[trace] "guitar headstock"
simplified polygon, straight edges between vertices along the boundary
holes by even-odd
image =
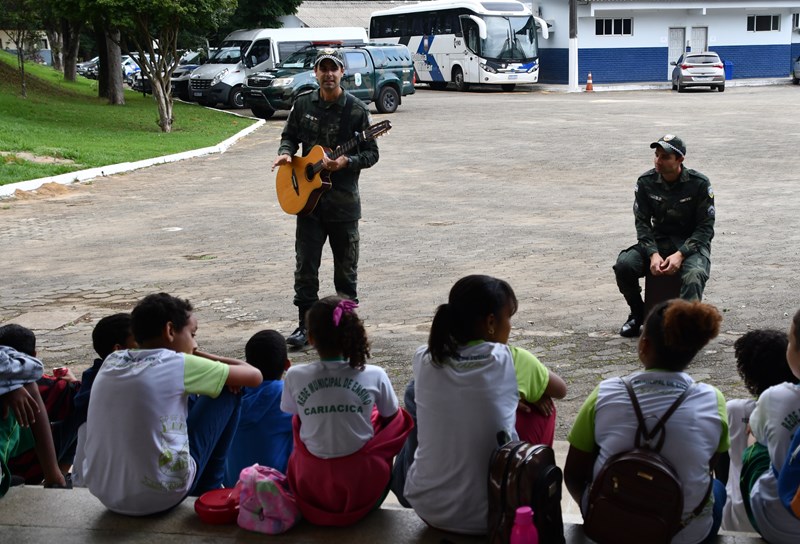
[[[366,129],[362,135],[363,140],[367,140],[374,139],[388,132],[392,128],[389,120],[385,120],[378,123],[373,124]]]

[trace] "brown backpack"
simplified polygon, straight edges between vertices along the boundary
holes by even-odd
[[[498,436],[499,448],[492,453],[489,470],[488,493],[489,504],[488,521],[489,543],[494,544],[508,544],[514,522],[516,509],[521,506],[530,506],[534,513],[534,523],[538,530],[540,542],[551,544],[561,544],[565,543],[561,507],[562,484],[563,478],[562,470],[556,465],[554,452],[551,447],[544,445],[535,445],[521,441],[507,441],[507,434],[500,432]]]
[[[683,520],[683,495],[682,484],[677,472],[669,461],[659,453],[664,443],[666,422],[684,400],[693,386],[688,387],[670,407],[652,430],[648,431],[641,409],[630,382],[621,378],[631,399],[639,423],[634,449],[616,454],[608,459],[593,482],[589,491],[588,508],[584,521],[584,533],[599,544],[669,544],[674,536],[693,518],[701,513],[711,492],[711,484],[701,503],[692,513],[688,520]],[[658,442],[654,446],[650,443],[659,435]]]

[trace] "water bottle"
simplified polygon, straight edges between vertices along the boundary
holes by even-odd
[[[510,536],[510,544],[539,544],[539,538],[537,529],[533,523],[533,512],[531,508],[527,506],[523,506],[516,509],[515,521]]]

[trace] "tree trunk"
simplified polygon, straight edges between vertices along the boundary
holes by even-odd
[[[52,68],[63,73],[63,46],[62,33],[56,28],[48,26],[45,30],[51,49],[52,63]]]
[[[108,53],[108,100],[110,105],[124,105],[125,103],[121,57],[121,50],[119,45],[120,39],[120,33],[119,29],[109,29],[106,33],[106,49]]]
[[[22,98],[27,98],[26,78],[25,74],[24,57],[24,48],[22,43],[17,44],[17,55],[18,65],[20,73],[21,87],[21,94]]]
[[[65,80],[70,81],[75,81],[77,76],[76,69],[77,59],[80,46],[80,35],[83,25],[83,21],[70,21],[62,18],[63,59],[64,73]]]
[[[168,77],[164,82],[164,76],[159,74],[156,78],[151,77],[151,85],[154,98],[157,104],[159,117],[158,124],[163,132],[170,133],[172,128],[173,120],[173,104],[170,87],[171,83]]]

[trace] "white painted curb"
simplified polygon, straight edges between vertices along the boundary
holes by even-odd
[[[37,189],[46,183],[57,183],[65,185],[134,170],[154,165],[178,161],[215,153],[223,153],[237,141],[265,124],[265,120],[259,118],[257,122],[217,145],[209,147],[133,162],[122,163],[89,169],[53,176],[24,181],[0,186],[0,198],[12,196],[16,190],[29,191]]]

